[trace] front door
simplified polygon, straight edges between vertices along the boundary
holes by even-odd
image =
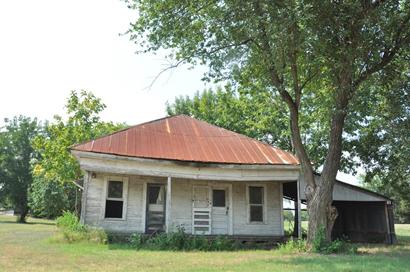
[[[165,229],[165,185],[161,184],[148,184],[147,189],[147,211],[146,218],[147,216],[146,232],[148,233],[163,232]]]
[[[230,208],[229,201],[229,192],[228,188],[224,187],[218,187],[214,186],[211,190],[212,190],[212,235],[227,235],[229,232],[229,206]]]
[[[193,191],[193,234],[200,234],[225,235],[229,234],[229,215],[230,211],[229,194],[228,186],[194,186]]]

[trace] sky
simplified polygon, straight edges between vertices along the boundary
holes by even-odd
[[[190,95],[207,87],[200,79],[206,70],[203,66],[189,71],[188,66],[178,68],[163,74],[152,87],[148,88],[155,78],[167,65],[164,52],[160,52],[156,55],[149,54],[139,55],[135,54],[137,47],[128,37],[120,34],[125,32],[130,24],[137,16],[136,11],[128,9],[124,2],[117,0],[38,0],[34,1],[0,1],[0,119],[21,114],[50,120],[56,114],[63,114],[65,101],[70,91],[84,89],[92,92],[106,104],[107,108],[102,114],[102,118],[107,121],[124,122],[131,125],[165,116],[165,101],[172,101],[176,95]]]
[[[92,92],[106,104],[107,108],[101,115],[104,121],[124,122],[131,125],[164,117],[166,100],[172,102],[177,95],[192,95],[197,91],[211,87],[200,80],[207,68],[182,66],[165,73],[149,88],[155,78],[168,64],[165,58],[165,52],[159,52],[155,55],[151,54],[135,54],[137,47],[127,36],[120,34],[125,32],[131,22],[137,18],[137,11],[129,10],[124,2],[119,0],[26,0],[12,1],[0,1],[0,127],[4,118],[20,115],[35,117],[41,120],[51,120],[55,114],[64,115],[64,104],[71,90],[87,90]],[[338,177],[343,181],[356,183],[356,178],[341,173]]]

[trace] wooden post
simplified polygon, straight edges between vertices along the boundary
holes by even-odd
[[[166,198],[166,231],[168,234],[171,230],[171,202],[172,204],[171,197],[171,185],[172,185],[171,181],[171,177],[168,177],[167,179]]]
[[[81,199],[82,199],[80,215],[80,222],[81,224],[85,224],[86,210],[87,200],[88,186],[92,175],[91,174],[89,171],[85,171],[83,179],[84,179],[83,186],[83,190]],[[76,189],[77,191],[77,188]],[[77,203],[76,204],[77,206]]]

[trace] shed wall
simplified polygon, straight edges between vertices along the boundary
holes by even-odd
[[[374,194],[368,193],[359,189],[353,188],[340,182],[336,182],[334,186],[333,195],[333,200],[336,201],[381,201],[383,202],[387,200],[382,197],[378,196]],[[304,191],[305,191],[306,183],[301,174],[300,183],[300,187],[301,199],[305,200],[306,198]],[[315,176],[315,180],[319,185],[321,181],[321,176]]]

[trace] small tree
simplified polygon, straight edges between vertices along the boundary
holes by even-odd
[[[80,143],[107,134],[125,127],[125,124],[115,124],[111,122],[102,122],[98,114],[106,107],[99,98],[95,97],[92,93],[83,90],[79,92],[72,91],[66,103],[67,115],[67,121],[59,116],[55,116],[54,121],[45,125],[45,131],[42,135],[38,135],[33,142],[34,149],[41,155],[41,159],[36,164],[34,170],[34,174],[39,178],[38,182],[51,182],[61,190],[68,189],[63,183],[70,182],[78,186],[78,181],[82,179],[82,173],[79,165],[76,159],[70,154],[69,147],[74,144]],[[56,182],[62,183],[59,185],[54,183]],[[41,187],[37,183],[36,186]],[[44,187],[52,186],[50,185]]]

